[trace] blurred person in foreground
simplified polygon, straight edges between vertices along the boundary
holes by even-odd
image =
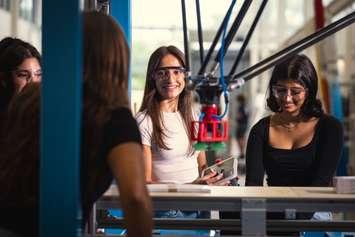
[[[136,122],[128,108],[128,98],[127,91],[129,59],[129,50],[122,31],[118,25],[110,16],[95,12],[84,12],[83,17],[84,62],[83,79],[83,104],[80,179],[81,202],[83,213],[83,228],[88,219],[94,202],[98,200],[109,187],[115,178],[120,194],[120,199],[129,236],[152,236],[152,207],[145,183],[144,174],[143,155],[140,134]],[[38,236],[39,174],[39,85],[33,92],[32,85],[28,85],[13,101],[7,116],[10,129],[7,136],[0,145],[1,149],[0,160],[0,185],[2,189],[0,197],[0,226],[21,236]]]

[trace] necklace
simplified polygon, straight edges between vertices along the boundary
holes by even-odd
[[[295,129],[298,125],[298,123],[296,123],[292,125],[281,124],[282,127],[284,128],[289,132],[290,132]]]

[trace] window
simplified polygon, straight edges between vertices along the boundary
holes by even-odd
[[[0,0],[0,8],[1,8],[7,11],[10,11],[10,0]]]
[[[24,19],[31,22],[34,22],[35,17],[34,14],[34,0],[20,0],[19,3],[19,16]]]

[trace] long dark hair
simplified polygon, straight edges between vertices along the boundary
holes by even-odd
[[[83,17],[83,34],[84,46],[83,44],[84,73],[83,96],[84,94],[83,109],[83,152],[90,151],[88,155],[91,159],[97,158],[98,150],[102,141],[100,140],[103,126],[111,117],[111,112],[121,106],[128,107],[128,95],[127,91],[128,79],[129,55],[129,50],[123,32],[116,22],[110,16],[97,12],[84,12]]]
[[[106,177],[108,177],[110,170],[106,162],[103,163],[96,160],[103,159],[105,154],[100,153],[104,143],[104,127],[110,120],[113,111],[120,107],[128,107],[128,91],[129,49],[121,29],[111,16],[98,12],[83,12],[83,73],[83,106],[81,154],[81,177],[83,186],[81,188],[81,196],[83,208],[83,214],[85,221],[88,216],[87,212],[91,207],[92,202],[98,187],[107,182]]]
[[[17,38],[6,37],[0,41],[0,113],[5,111],[9,102],[14,95],[16,90],[12,73],[25,59],[32,58],[36,58],[41,65],[41,57],[39,52],[34,46],[29,43]]]
[[[5,199],[8,205],[10,201],[14,206],[32,205],[36,202],[38,195],[38,188],[39,176],[38,172],[39,158],[39,131],[40,83],[28,83],[19,93],[14,96],[9,105],[5,120],[5,125],[1,135],[0,144],[0,185],[2,194],[1,197]]]
[[[318,83],[318,79],[316,71],[312,63],[308,57],[304,55],[294,55],[288,59],[276,65],[273,70],[271,78],[269,83],[268,90],[269,97],[267,99],[267,106],[274,112],[283,112],[272,92],[272,87],[278,83],[276,82],[290,80],[300,84],[307,90],[307,94],[306,99],[301,109],[302,114],[307,117],[320,117],[324,113],[322,107],[321,101],[317,97]]]
[[[177,47],[173,46],[162,46],[155,50],[152,54],[149,59],[146,76],[146,80],[145,87],[142,104],[139,110],[141,112],[145,111],[147,115],[149,115],[152,121],[153,127],[153,139],[156,144],[161,148],[166,149],[170,149],[165,143],[163,139],[165,135],[160,110],[160,103],[161,99],[156,87],[155,82],[154,75],[155,71],[159,68],[163,57],[170,54],[177,58],[182,66],[185,67],[185,59],[184,55]],[[179,96],[178,106],[178,110],[181,114],[182,117],[185,124],[185,128],[188,135],[190,137],[190,132],[189,127],[193,119],[192,114],[192,93],[185,87]]]
[[[94,159],[103,159],[98,155],[103,142],[103,132],[105,123],[110,120],[112,111],[120,107],[128,107],[128,101],[127,85],[128,75],[129,50],[122,31],[111,17],[97,12],[84,12],[84,19],[84,49],[83,104],[83,116],[81,161],[91,166],[95,164]],[[4,132],[4,136],[0,136],[0,186],[5,194],[0,196],[2,198],[17,192],[13,197],[20,198],[28,197],[32,200],[38,200],[38,175],[39,153],[39,83],[30,83],[17,95],[10,104]],[[95,172],[88,174],[91,180],[87,182],[91,186],[84,189],[92,194],[97,188],[97,184],[104,175]],[[92,198],[82,192],[84,199],[83,205],[88,205],[87,199]],[[85,167],[84,172],[90,169],[99,171],[99,167]]]

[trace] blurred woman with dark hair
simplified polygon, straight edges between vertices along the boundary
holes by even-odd
[[[246,99],[244,95],[243,94],[239,94],[236,98],[238,105],[236,113],[236,133],[235,133],[238,146],[240,152],[239,157],[241,159],[245,158],[245,153],[246,135],[249,119],[249,114],[246,103]]]
[[[32,81],[36,82],[41,80],[42,71],[41,70],[41,58],[40,54],[36,48],[30,44],[20,39],[16,38],[6,37],[0,41],[0,114],[6,110],[8,104],[13,96],[21,90],[28,82]]]
[[[267,105],[274,113],[270,116],[264,118],[254,125],[249,135],[246,154],[246,186],[263,186],[265,173],[268,186],[329,186],[331,182],[341,155],[343,144],[343,129],[341,123],[334,117],[324,114],[321,103],[317,98],[318,81],[316,71],[311,61],[304,55],[295,55],[275,66],[269,84],[269,96],[267,100]]]
[[[129,50],[122,31],[116,22],[110,16],[95,12],[85,12],[83,16],[83,56],[84,60],[83,79],[83,105],[80,178],[81,200],[84,223],[86,223],[94,203],[109,188],[114,178],[118,185],[120,197],[129,236],[152,236],[152,209],[144,178],[144,170],[141,139],[137,124],[128,107],[128,95],[127,91],[129,59]],[[39,114],[39,88],[34,92],[28,91],[33,85],[29,85],[14,98],[7,116],[10,125],[8,135],[0,144],[0,186],[2,190],[0,197],[0,226],[23,236],[38,236],[38,202],[39,182],[38,178],[39,158],[38,132]]]
[[[144,167],[142,145],[138,126],[129,109],[128,94],[129,50],[122,30],[112,17],[98,12],[85,12],[83,21],[84,25],[83,34],[84,43],[83,48],[84,57],[83,96],[83,117],[81,187],[82,202],[84,219],[86,222],[94,202],[105,192],[112,182],[113,177],[117,181],[123,210],[129,236],[151,236],[152,226],[152,208],[144,178]]]
[[[38,211],[38,186],[39,181],[38,177],[39,161],[39,117],[40,95],[40,85],[37,83],[29,83],[24,87],[22,91],[15,96],[9,104],[8,112],[6,113],[3,132],[0,142],[0,185],[1,189],[0,200],[0,227],[9,230],[23,229],[31,237],[37,227]],[[5,235],[1,232],[2,236]]]

